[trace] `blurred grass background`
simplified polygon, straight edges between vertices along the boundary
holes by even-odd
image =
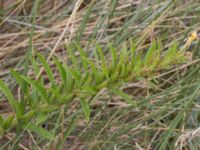
[[[185,44],[188,38],[193,31],[199,31],[200,25],[200,0],[88,0],[48,0],[44,1],[40,0],[10,0],[8,1],[0,0],[0,76],[13,90],[16,84],[10,76],[9,69],[14,68],[25,75],[31,72],[29,57],[36,52],[40,52],[47,58],[54,56],[58,57],[61,61],[67,61],[67,55],[64,45],[76,41],[93,57],[94,42],[98,42],[104,49],[107,54],[106,44],[111,43],[119,50],[130,38],[135,41],[137,49],[144,51],[155,40],[161,41],[163,46],[163,51],[176,41],[181,49]],[[76,126],[69,136],[64,142],[63,149],[103,149],[107,150],[130,149],[146,150],[163,149],[200,149],[199,127],[200,115],[199,93],[200,91],[199,41],[195,40],[187,49],[188,54],[192,60],[186,64],[173,66],[171,69],[162,71],[148,79],[142,79],[136,82],[127,83],[122,87],[125,92],[134,96],[136,100],[141,102],[137,109],[133,109],[118,97],[104,91],[98,96],[92,106],[92,114],[91,121],[87,124],[82,117],[78,119]],[[22,149],[56,149],[56,144],[62,141],[62,137],[59,133],[54,142],[45,140],[30,132],[20,134],[20,140],[17,144]],[[52,126],[56,129],[63,124],[67,126],[77,111],[76,106],[72,106],[72,110],[67,110],[65,117],[61,124],[59,119],[61,112],[57,111],[53,115],[47,122],[47,127]],[[0,140],[1,149],[6,148],[11,149],[16,145],[15,140],[15,132],[13,131]],[[10,109],[7,105],[5,98],[2,96],[0,103],[0,112],[3,114],[9,113]]]

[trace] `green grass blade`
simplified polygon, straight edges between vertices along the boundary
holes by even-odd
[[[68,138],[68,137],[75,128],[78,117],[76,115],[73,119],[72,117],[72,120],[69,125],[65,132],[64,133],[64,139]]]
[[[89,5],[86,13],[84,16],[79,28],[78,29],[76,34],[76,38],[75,38],[77,42],[79,42],[82,36],[86,26],[89,21],[90,15],[92,11],[92,9],[94,5],[94,2],[97,0],[92,0],[90,4],[87,5]]]
[[[31,29],[29,35],[30,35],[29,37],[28,50],[24,58],[24,68],[25,68],[23,72],[24,72],[24,74],[25,76],[28,72],[29,65],[28,67],[30,61],[31,53],[33,49],[33,38],[35,29],[36,21],[37,14],[39,9],[40,1],[41,0],[35,0],[33,4],[32,11],[31,9],[31,13],[30,17],[31,15],[30,21],[31,25]]]

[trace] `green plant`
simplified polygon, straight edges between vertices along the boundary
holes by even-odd
[[[41,125],[47,118],[48,114],[58,110],[63,104],[66,108],[73,100],[79,100],[84,115],[87,122],[89,122],[91,113],[90,104],[100,90],[105,89],[105,88],[118,95],[128,103],[137,108],[137,101],[131,96],[118,89],[125,82],[137,80],[140,78],[146,77],[163,69],[169,68],[173,64],[177,64],[185,61],[188,59],[184,56],[184,52],[179,52],[176,44],[170,47],[167,51],[163,52],[160,42],[153,42],[148,50],[146,54],[140,51],[137,51],[133,43],[131,41],[129,49],[125,44],[119,54],[116,50],[110,43],[109,48],[112,60],[107,61],[101,47],[97,44],[95,52],[97,53],[95,60],[87,57],[87,53],[82,49],[80,45],[76,44],[67,47],[69,52],[69,62],[61,62],[54,57],[54,63],[56,70],[52,68],[41,54],[37,54],[36,57],[30,57],[35,76],[25,76],[11,69],[11,73],[18,85],[19,91],[19,95],[17,99],[3,81],[0,81],[0,89],[5,95],[14,113],[11,114],[5,117],[0,117],[0,130],[1,136],[6,132],[14,128],[21,128],[35,132],[48,139],[52,140],[54,137],[51,133],[47,132]],[[41,66],[43,67],[48,79],[48,83],[43,75],[36,80],[38,74]],[[79,53],[79,56],[75,56],[73,50],[74,46]],[[59,77],[55,77],[54,76],[55,72],[59,72]],[[38,121],[30,121],[35,118]],[[95,63],[100,61],[100,64]],[[61,80],[57,81],[58,78]]]

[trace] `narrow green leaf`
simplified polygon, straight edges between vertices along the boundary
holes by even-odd
[[[54,77],[53,72],[49,65],[45,59],[42,55],[38,53],[37,55],[39,59],[42,64],[42,65],[44,68],[44,69],[46,72],[50,82],[52,85],[55,85]]]
[[[133,40],[130,39],[129,42],[130,40],[130,46],[131,58],[134,58],[136,50],[136,46]]]
[[[161,62],[160,65],[161,67],[165,68],[169,66],[171,62],[172,64],[174,60],[174,58],[178,57],[176,56],[177,50],[177,43],[173,43],[173,45],[169,47],[169,48],[164,56],[164,57]]]
[[[28,90],[26,82],[21,78],[20,74],[13,70],[10,70],[10,71],[12,75],[15,79],[16,81],[19,85],[22,90],[22,94],[26,93],[27,95],[27,90]]]
[[[62,103],[67,104],[72,101],[75,96],[73,93],[69,93],[71,94],[64,95],[61,97],[60,97],[59,101]]]
[[[141,54],[138,54],[138,57],[137,55],[135,61],[134,65],[134,69],[133,69],[135,73],[138,77],[140,77],[142,69],[142,64],[143,64],[141,56]]]
[[[62,82],[65,83],[66,83],[67,76],[64,68],[61,62],[60,62],[56,59],[54,59],[54,61],[56,65],[60,75],[62,79]],[[65,84],[64,83],[64,85],[65,85]]]
[[[27,77],[21,75],[22,78],[27,82],[39,93],[42,98],[43,99],[47,101],[48,101],[46,90],[43,85],[39,82],[31,79]]]
[[[151,63],[149,67],[150,71],[154,71],[152,70],[156,69],[157,65],[158,66],[161,59],[161,55],[162,45],[160,41],[157,41],[157,48],[152,57],[153,57],[153,61]]]
[[[22,90],[22,95],[24,95],[28,96],[29,91],[28,90],[28,86],[26,82],[22,79],[19,73],[14,70],[12,70],[10,71],[12,75],[15,79],[16,81],[19,85]]]
[[[4,130],[6,130],[10,129],[12,122],[14,118],[14,116],[9,115],[5,120],[4,118],[3,125],[2,126]]]
[[[147,66],[151,66],[149,65],[153,62],[155,53],[156,53],[157,46],[157,42],[155,41],[154,40],[151,44],[151,46],[148,50],[146,56],[145,54],[144,65]]]
[[[90,15],[92,11],[92,9],[94,5],[95,0],[94,0],[89,4],[87,4],[88,6],[86,13],[84,16],[79,28],[78,29],[76,34],[77,36],[76,37],[76,41],[80,41],[80,40],[82,36],[86,26],[90,18]]]
[[[75,45],[78,50],[80,54],[81,62],[85,71],[87,71],[88,67],[88,64],[86,60],[87,59],[86,54],[79,44],[77,43],[75,43]]]
[[[65,70],[67,79],[66,78],[66,83],[65,83],[67,91],[65,92],[70,93],[73,91],[75,85],[75,81],[73,80],[75,80],[72,76],[70,69],[71,68],[67,68],[69,67],[63,64],[64,70]]]
[[[106,62],[105,57],[103,53],[102,49],[98,43],[97,45],[96,45],[99,56],[102,64],[102,70],[107,78],[109,78],[109,74],[108,69],[106,65]]]
[[[116,66],[117,62],[117,55],[116,51],[111,43],[109,45],[109,49],[111,53],[112,59],[112,68],[113,70]]]
[[[71,61],[74,66],[77,66],[78,62],[78,61],[71,46],[72,45],[67,45],[69,46],[65,45],[66,50],[67,48],[68,55]]]
[[[151,71],[152,71],[157,68],[156,67],[158,64],[159,66],[160,57],[160,53],[158,53],[158,55],[157,53],[155,57],[154,55],[154,60],[149,68],[150,70]]]
[[[16,81],[20,86],[21,88],[23,86],[24,82],[24,80],[20,77],[19,73],[18,73],[14,70],[10,70],[12,76],[14,77]]]
[[[25,56],[25,61],[23,65],[24,67],[24,71],[23,69],[24,75],[28,75],[27,74],[29,70],[29,65],[32,49],[33,51],[33,39],[35,28],[36,23],[36,19],[40,4],[40,0],[35,0],[32,5],[33,6],[31,12],[30,17],[31,29],[29,33],[28,49],[28,50]]]
[[[77,117],[75,116],[70,123],[68,127],[64,133],[64,139],[66,139],[71,133],[75,128],[77,120]]]
[[[126,61],[126,60],[128,53],[126,43],[123,44],[122,52],[124,60]]]
[[[30,95],[26,98],[28,98],[27,102],[28,100],[28,105],[33,109],[37,108],[40,100],[40,96],[36,89],[34,87],[31,91],[30,90],[28,94]]]
[[[36,76],[39,74],[40,70],[40,68],[34,57],[30,57],[31,63],[33,67],[34,72]]]
[[[110,90],[110,91],[119,96],[123,99],[128,103],[134,106],[136,106],[136,104],[132,97],[129,95],[125,93],[119,89],[113,88],[112,87],[108,89]]]
[[[34,132],[39,135],[49,140],[54,140],[54,137],[50,132],[43,128],[38,125],[37,125],[33,123],[29,123],[28,126],[24,126],[22,127],[26,130],[31,130],[29,131]]]
[[[45,113],[39,112],[39,114],[37,115],[36,122],[37,126],[38,125],[44,122],[48,119],[48,115]]]
[[[75,81],[77,86],[80,87],[81,85],[81,83],[82,75],[80,70],[76,69],[69,68],[70,73],[72,77]]]
[[[86,99],[81,99],[80,101],[83,113],[84,113],[85,118],[88,123],[90,119],[90,110],[88,102],[87,103]]]
[[[17,102],[9,89],[1,79],[0,82],[0,89],[6,96],[8,101],[12,108],[16,113],[19,118],[21,115],[21,111],[19,105],[19,103]]]
[[[92,60],[88,59],[86,59],[87,63],[91,66],[91,72],[89,73],[93,74],[95,78],[98,78],[98,70],[96,66]]]

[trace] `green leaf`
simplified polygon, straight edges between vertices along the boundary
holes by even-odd
[[[75,43],[75,45],[78,50],[80,54],[81,62],[83,67],[86,72],[88,68],[88,64],[86,60],[87,60],[86,54],[79,44],[77,43]]]
[[[106,88],[109,82],[107,81],[109,80],[106,80],[102,82],[97,86],[97,89],[102,90],[100,89]]]
[[[106,64],[105,56],[104,55],[102,49],[98,43],[97,45],[96,45],[99,56],[102,64],[102,70],[106,77],[109,78],[109,72],[107,67]]]
[[[48,89],[50,92],[58,98],[62,95],[61,94],[58,88],[52,88],[52,87]]]
[[[47,74],[48,77],[51,84],[54,85],[55,85],[54,77],[53,72],[49,65],[45,59],[42,55],[38,53],[37,55],[40,61],[41,62],[44,69]]]
[[[111,53],[112,59],[112,69],[115,69],[117,62],[117,55],[116,51],[111,43],[109,45],[109,49]]]
[[[83,113],[84,113],[85,118],[88,123],[90,119],[90,110],[88,102],[87,103],[86,99],[81,99],[80,101]]]
[[[153,57],[153,61],[151,63],[149,67],[150,71],[154,71],[152,70],[156,69],[157,65],[158,66],[161,59],[161,55],[159,54],[161,54],[162,46],[160,41],[158,41],[157,44],[157,48],[153,56],[151,57]]]
[[[169,47],[169,48],[164,56],[164,57],[161,62],[160,65],[161,67],[165,68],[169,66],[171,62],[172,64],[174,60],[175,57],[176,59],[177,47],[177,43],[173,43],[173,45]]]
[[[151,72],[152,71],[157,68],[156,67],[158,64],[159,66],[160,58],[160,53],[158,53],[155,57],[154,55],[154,60],[149,68]]]
[[[44,87],[44,85],[43,85],[38,81],[33,80],[27,77],[21,75],[22,78],[27,82],[39,93],[42,98],[43,99],[47,101],[48,101],[47,92],[46,94],[46,89]]]
[[[40,70],[39,66],[34,57],[30,57],[31,63],[33,67],[34,72],[36,76],[39,74]]]
[[[142,61],[141,54],[138,54],[138,57],[137,55],[135,61],[134,65],[134,69],[133,69],[135,73],[138,77],[140,77],[142,69]]]
[[[22,91],[22,93],[21,91],[22,96],[27,95],[25,96],[29,96],[28,85],[21,77],[19,73],[14,70],[12,70],[10,71],[12,75],[15,79],[16,81],[19,85]],[[25,101],[23,101],[23,102],[25,106]],[[22,98],[23,100],[23,96]]]
[[[98,79],[98,69],[92,60],[88,59],[86,59],[86,60],[91,67],[91,72],[90,73],[94,75],[94,78],[98,80],[97,77]]]
[[[131,96],[118,89],[111,87],[108,89],[115,94],[119,96],[123,99],[128,103],[134,106],[136,106],[136,103]]]
[[[33,109],[37,108],[40,100],[40,96],[37,91],[37,90],[33,88],[30,92],[32,92],[28,94],[30,95],[26,98],[28,98],[27,102],[28,101],[29,106]]]
[[[30,130],[28,131],[34,132],[39,135],[49,140],[54,140],[54,137],[50,132],[43,128],[38,125],[37,125],[33,123],[29,123],[27,126],[23,126],[23,128],[26,130]]]
[[[23,87],[24,81],[20,76],[21,75],[14,70],[10,70],[11,74],[15,79],[16,81],[20,86],[21,87]]]
[[[4,130],[6,130],[10,129],[12,122],[14,118],[14,116],[9,115],[5,120],[4,118],[3,125],[2,126]]]
[[[69,67],[63,64],[63,66],[65,70],[66,74],[66,78],[67,78],[65,83],[66,89],[67,91],[65,92],[70,93],[73,91],[75,84],[74,80],[76,80],[72,78],[72,74],[71,73],[70,68],[67,68]]]
[[[45,113],[39,112],[39,113],[36,119],[36,124],[38,125],[44,122],[48,119],[48,115]]]
[[[129,42],[130,40],[130,46],[131,58],[134,58],[136,50],[136,46],[133,40],[130,39]]]
[[[82,76],[80,75],[82,75],[80,70],[76,69],[69,68],[70,73],[72,77],[75,81],[77,86],[80,87],[81,86],[81,82]]]
[[[67,50],[69,53],[69,57],[73,65],[76,66],[78,62],[78,61],[74,53],[74,51],[73,51],[71,46],[70,45],[66,46],[68,45],[64,45]]]
[[[25,60],[24,69],[25,75],[27,75],[27,73],[29,70],[29,64],[31,53],[33,49],[33,42],[32,42],[33,40],[35,28],[36,23],[36,19],[39,7],[40,1],[41,0],[35,0],[32,5],[33,6],[31,12],[30,16],[32,16],[28,19],[30,19],[31,27],[30,33],[29,34],[28,49],[28,50],[25,56]]]
[[[16,113],[18,117],[20,117],[22,112],[21,108],[20,107],[18,102],[17,102],[9,89],[1,79],[0,82],[0,89],[6,96],[8,101],[12,108]]]
[[[125,62],[128,54],[126,43],[123,43],[122,53],[124,60]]]
[[[60,60],[54,59],[54,62],[56,65],[60,75],[61,75],[62,81],[63,83],[66,83],[67,77],[66,72],[61,62],[58,61]],[[64,84],[64,85],[65,85],[66,84]]]
[[[122,51],[123,58],[122,56],[123,60],[122,58],[122,65],[121,74],[123,78],[126,74],[126,68],[127,64],[126,64],[128,60],[128,53],[126,44],[124,42],[123,46]]]
[[[77,31],[76,35],[75,39],[76,37],[76,41],[80,41],[86,26],[90,18],[90,15],[92,11],[92,9],[94,5],[95,0],[94,0],[89,4],[87,4],[88,7],[86,13],[83,18],[81,23],[80,26]]]
[[[144,61],[144,65],[146,66],[150,66],[154,59],[154,54],[155,56],[157,46],[157,42],[155,41],[154,40],[151,44],[151,46],[148,51],[145,57]]]
[[[68,104],[71,100],[72,101],[75,96],[73,93],[71,93],[67,95],[62,95],[64,96],[60,97],[59,101],[62,103]]]

